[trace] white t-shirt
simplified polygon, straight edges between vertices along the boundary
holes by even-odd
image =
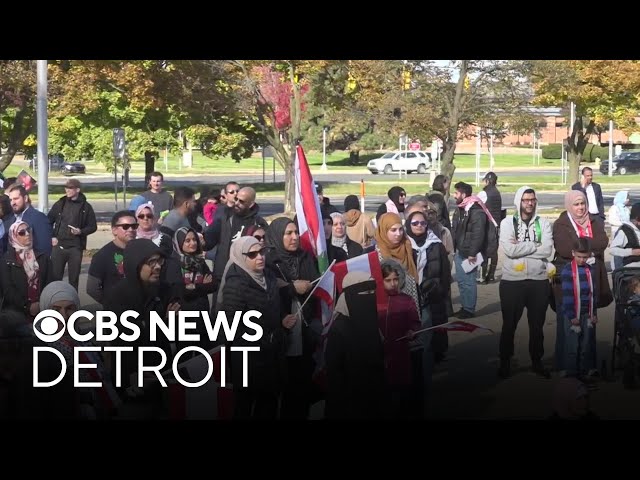
[[[586,187],[587,200],[588,200],[589,213],[593,214],[597,214],[599,213],[596,199],[593,187],[591,184]]]

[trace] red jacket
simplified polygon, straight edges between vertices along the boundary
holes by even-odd
[[[385,362],[385,368],[387,381],[390,386],[405,386],[411,384],[411,364],[409,344],[409,339],[397,341],[397,339],[407,335],[408,330],[416,331],[420,329],[421,325],[415,303],[412,297],[403,293],[395,295],[389,295],[386,307],[378,311],[378,323],[383,339]]]

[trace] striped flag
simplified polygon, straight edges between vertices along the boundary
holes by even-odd
[[[215,419],[228,420],[233,418],[234,408],[233,389],[229,382],[230,376],[228,371],[229,359],[229,350],[226,351],[225,386],[221,387],[221,345],[208,352],[213,360],[213,374],[209,381],[202,386],[191,388],[185,387],[174,379],[167,379],[169,402],[169,418],[174,420],[193,419]],[[182,379],[191,382],[198,382],[206,377],[208,370],[208,361],[203,355],[198,355],[177,366]]]
[[[432,327],[433,329],[438,330],[457,331],[472,332],[476,330],[485,330],[494,333],[492,330],[487,327],[481,325],[463,321],[457,320],[444,324]]]
[[[326,382],[324,364],[324,356],[327,335],[332,323],[335,301],[343,291],[342,283],[347,273],[356,271],[369,273],[376,283],[376,300],[378,307],[386,305],[387,295],[384,286],[381,268],[377,252],[373,251],[367,254],[363,254],[345,261],[334,264],[322,277],[314,293],[320,300],[322,323],[322,338],[314,355],[316,366],[314,377],[316,383],[324,388]],[[372,320],[377,322],[377,318]]]
[[[295,175],[295,207],[297,216],[301,248],[313,254],[317,259],[320,272],[325,272],[328,266],[327,250],[321,212],[314,180],[311,174],[302,146],[297,144],[294,169]]]

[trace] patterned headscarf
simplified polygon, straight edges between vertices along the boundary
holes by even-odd
[[[26,222],[22,221],[17,221],[9,228],[9,243],[15,250],[23,265],[24,270],[29,282],[34,281],[37,277],[39,270],[39,266],[35,254],[32,247],[33,243],[33,235],[30,236],[30,244],[26,246],[21,245],[19,242],[17,233],[19,228],[24,225],[30,228]]]

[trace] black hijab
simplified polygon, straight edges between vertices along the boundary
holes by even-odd
[[[399,212],[403,212],[405,208],[404,203],[399,203],[400,194],[404,193],[406,196],[406,191],[402,187],[394,186],[388,192],[388,196],[393,202],[396,206]]]
[[[285,249],[283,240],[284,234],[289,224],[296,224],[287,217],[282,217],[275,220],[270,224],[265,236],[265,240],[268,247],[273,248],[268,253],[268,262],[281,269],[284,265],[286,272],[282,272],[288,277],[288,280],[295,280],[299,278],[298,264],[299,266],[298,258],[303,252],[299,247],[294,253]]]
[[[407,235],[413,239],[420,248],[425,243],[429,232],[429,228],[428,224],[426,229],[425,227],[425,233],[422,235],[417,235],[412,232],[411,226],[411,222],[412,218],[416,215],[421,215],[427,222],[426,214],[420,211],[416,211],[411,213],[405,221],[405,230]]]

